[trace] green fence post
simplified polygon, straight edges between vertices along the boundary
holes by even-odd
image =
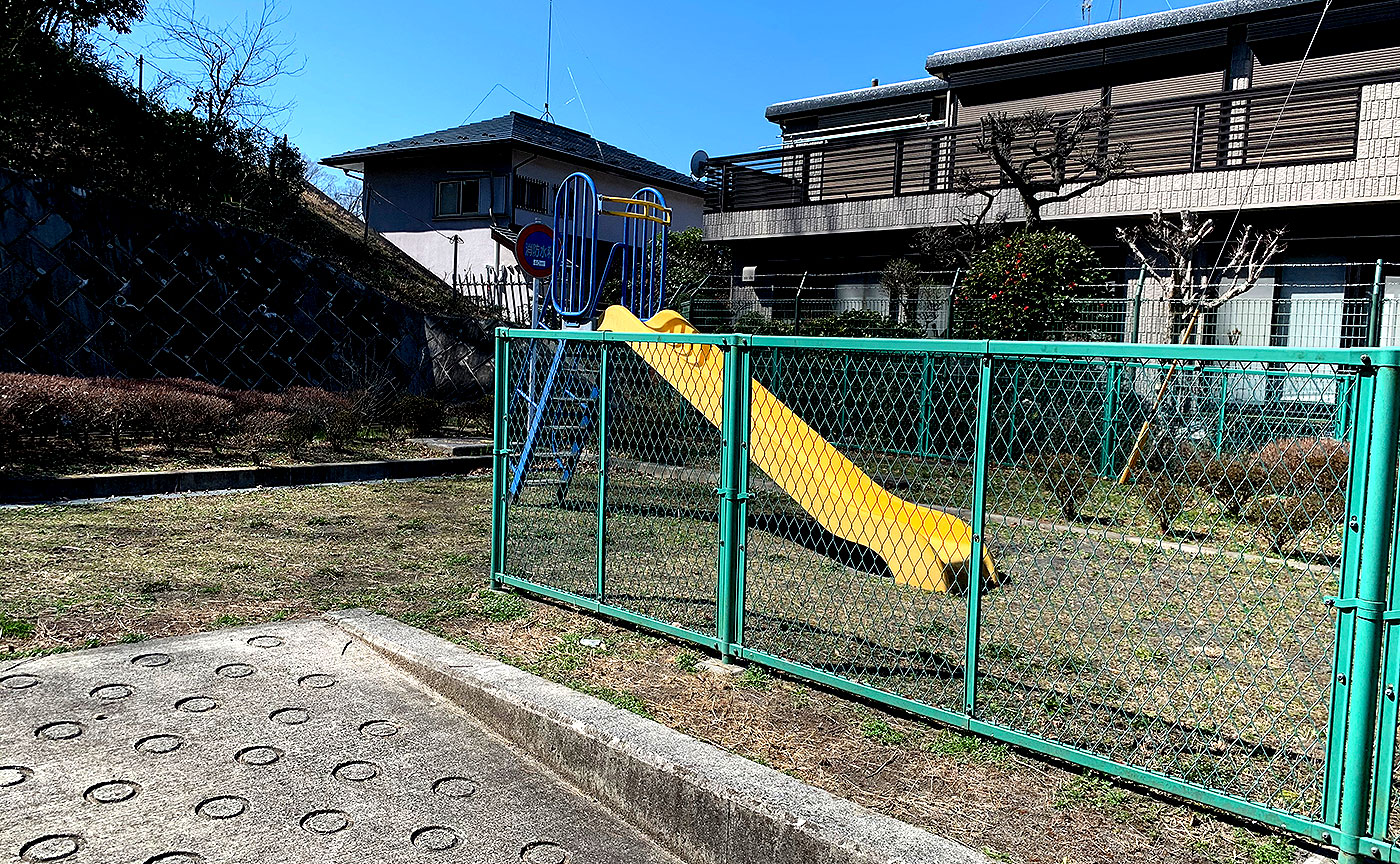
[[[1368,320],[1368,333],[1367,346],[1372,347],[1379,347],[1381,343],[1383,324],[1383,311],[1385,300],[1385,295],[1383,278],[1384,260],[1377,260],[1375,267],[1374,276],[1369,299]]]
[[[968,600],[965,671],[965,713],[970,717],[976,717],[976,695],[980,632],[980,597],[982,589],[982,566],[985,544],[983,534],[985,526],[986,495],[991,458],[990,431],[991,395],[993,376],[993,358],[989,354],[982,356],[979,374],[979,392],[971,522],[972,540],[972,556],[968,582]]]
[[[598,429],[599,473],[597,493],[597,548],[596,552],[597,570],[596,598],[600,603],[604,601],[606,593],[607,511],[608,437],[609,421],[608,403],[609,399],[609,379],[608,370],[609,342],[599,342],[598,411],[597,415]]]
[[[1101,435],[1100,475],[1104,477],[1112,477],[1116,475],[1114,455],[1116,448],[1116,426],[1117,398],[1119,386],[1119,362],[1109,360],[1107,367],[1104,408]]]
[[[723,661],[731,663],[738,640],[740,590],[744,564],[745,513],[743,488],[748,456],[748,425],[746,420],[749,389],[747,337],[729,334],[723,341],[722,406],[721,432],[723,441],[721,463],[719,528],[720,542],[716,596],[717,605],[716,632]]]
[[[1227,420],[1227,408],[1229,400],[1230,381],[1228,371],[1221,368],[1221,384],[1220,401],[1217,416],[1217,428],[1215,444],[1216,455],[1222,455],[1224,448]]]
[[[505,328],[498,328],[496,336],[494,356],[493,449],[492,538],[490,556],[490,584],[493,589],[500,589],[500,577],[504,575],[506,555],[506,524],[509,444],[507,422],[510,389],[509,378],[509,343],[505,335]]]
[[[1362,410],[1369,422],[1356,428],[1356,435],[1365,437],[1365,464],[1361,467],[1364,489],[1359,499],[1361,511],[1352,510],[1345,530],[1355,537],[1349,548],[1359,549],[1355,596],[1335,601],[1340,615],[1352,614],[1350,651],[1345,653],[1346,663],[1338,669],[1337,681],[1347,686],[1339,829],[1340,864],[1354,864],[1372,857],[1369,845],[1362,840],[1368,831],[1371,810],[1373,745],[1377,731],[1375,724],[1379,700],[1381,648],[1389,566],[1392,556],[1397,450],[1400,445],[1400,370],[1390,365],[1365,367],[1359,390]]]
[[[1140,339],[1141,312],[1146,276],[1146,270],[1143,268],[1137,281],[1133,306],[1130,344],[1137,344]]]

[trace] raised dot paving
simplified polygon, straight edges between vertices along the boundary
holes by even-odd
[[[482,862],[486,864],[677,864],[675,858],[460,711],[327,622],[309,619],[0,664],[0,862],[68,862],[72,864],[200,864],[204,862]]]

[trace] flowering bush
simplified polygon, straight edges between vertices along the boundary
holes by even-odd
[[[1041,339],[1065,325],[1072,299],[1100,296],[1106,275],[1098,258],[1077,236],[1059,231],[1022,231],[997,241],[976,256],[954,299],[954,315],[961,335],[969,338],[1023,340]]]

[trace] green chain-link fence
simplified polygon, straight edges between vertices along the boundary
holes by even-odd
[[[494,583],[545,594],[858,695],[1310,837],[1355,856],[1400,860],[1390,826],[1400,641],[1385,638],[1400,613],[1400,592],[1393,583],[1399,353],[1386,349],[1349,350],[502,331],[498,343]]]

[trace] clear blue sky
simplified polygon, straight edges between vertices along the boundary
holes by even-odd
[[[555,0],[551,109],[556,121],[683,171],[697,147],[716,155],[752,150],[775,143],[776,127],[763,119],[763,108],[774,102],[865,86],[875,77],[886,83],[924,76],[923,58],[935,51],[1082,24],[1081,0],[880,0],[713,0],[705,3],[670,0]],[[547,0],[393,0],[283,0],[290,13],[283,26],[305,58],[304,74],[278,84],[279,97],[296,101],[283,131],[313,161],[338,152],[519,110],[538,115],[544,99]],[[233,0],[197,0],[199,12],[212,18],[240,17],[255,4]],[[1125,16],[1192,4],[1186,0],[1122,0]],[[154,35],[140,27],[122,42],[137,51]],[[1110,17],[1110,0],[1094,0],[1094,21]],[[499,88],[475,108],[496,83],[510,89],[524,101]],[[170,0],[150,0],[153,9]]]

